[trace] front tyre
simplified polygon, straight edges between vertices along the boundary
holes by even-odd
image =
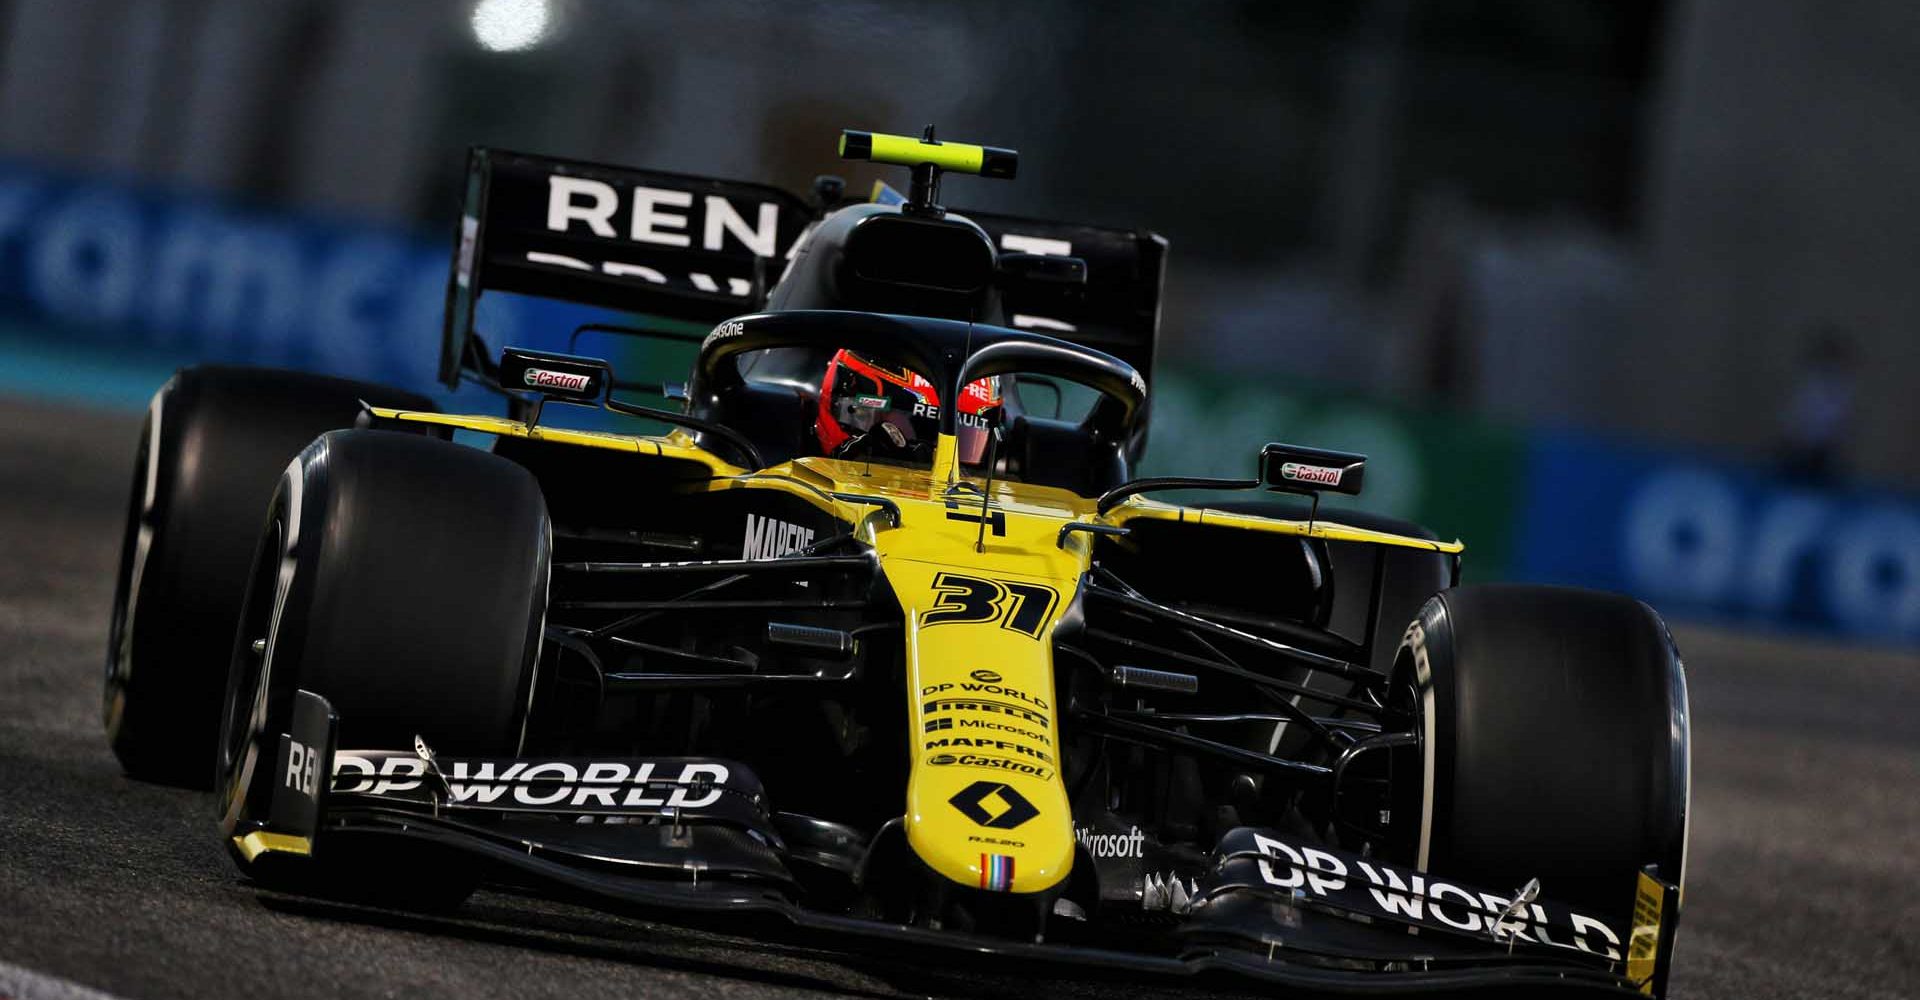
[[[269,772],[278,734],[287,731],[295,690],[306,689],[327,698],[339,717],[339,748],[409,750],[417,735],[438,753],[456,756],[512,756],[521,748],[542,633],[550,565],[550,526],[538,482],[523,467],[483,451],[404,433],[355,429],[323,434],[286,469],[269,507],[268,527],[254,561],[231,654],[221,752],[224,829],[238,837],[266,816],[272,788]],[[375,851],[346,865],[344,844],[320,848],[299,879],[271,877],[285,868],[236,857],[247,874],[283,887],[361,896],[396,887],[414,903],[431,867],[389,871],[393,851]],[[472,889],[467,883],[427,894],[443,903]]]
[[[1688,820],[1689,720],[1683,665],[1665,624],[1651,608],[1626,596],[1555,587],[1501,585],[1453,588],[1434,595],[1408,629],[1397,662],[1398,677],[1411,696],[1412,727],[1421,735],[1419,774],[1426,794],[1395,809],[1414,811],[1420,820],[1403,845],[1422,869],[1494,890],[1512,890],[1538,877],[1543,895],[1622,928],[1629,926],[1638,874],[1645,870],[1674,885],[1683,882]]]

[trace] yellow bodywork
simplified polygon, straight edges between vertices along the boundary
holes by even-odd
[[[252,862],[262,854],[279,853],[309,856],[312,852],[312,841],[306,837],[255,829],[243,836],[232,837],[232,842],[246,862]]]
[[[983,511],[984,480],[960,474],[954,437],[940,437],[931,469],[805,457],[753,473],[729,464],[696,445],[686,433],[644,436],[537,427],[504,418],[370,409],[379,419],[439,424],[496,434],[700,462],[712,469],[708,490],[768,489],[798,496],[845,523],[873,548],[905,618],[906,705],[913,753],[904,812],[908,843],[926,865],[962,885],[1020,893],[1042,892],[1059,884],[1071,870],[1075,839],[1070,807],[1060,771],[1060,734],[1050,639],[1063,611],[1071,606],[1093,550],[1087,532],[1060,533],[1072,522],[1120,526],[1143,519],[1189,521],[1272,533],[1458,553],[1463,546],[1348,527],[1330,521],[1305,522],[1179,506],[1132,497],[1101,516],[1093,500],[1051,487],[995,480]],[[881,507],[835,494],[889,500],[899,511],[897,527]]]

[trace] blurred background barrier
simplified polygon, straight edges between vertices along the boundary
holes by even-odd
[[[0,301],[10,342],[33,341],[40,350],[84,364],[93,352],[103,361],[163,367],[195,359],[301,367],[422,389],[433,381],[448,262],[446,246],[408,234],[276,213],[243,210],[211,198],[161,193],[121,183],[11,165],[0,168]],[[31,391],[40,380],[73,382],[41,367],[39,376],[15,363],[7,372],[10,384]],[[86,396],[83,382],[46,387]]]

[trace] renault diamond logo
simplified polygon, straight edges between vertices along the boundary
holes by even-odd
[[[1039,814],[1039,810],[1011,787],[1003,783],[983,780],[976,782],[962,790],[949,800],[955,808],[979,825],[990,828],[1011,830],[1018,827]]]

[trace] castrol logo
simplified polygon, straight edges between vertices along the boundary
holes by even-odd
[[[1344,470],[1340,468],[1309,465],[1289,462],[1282,465],[1281,476],[1286,480],[1323,485],[1336,486],[1340,484]]]
[[[591,382],[591,376],[536,368],[527,368],[522,376],[526,385],[542,389],[558,389],[563,391],[578,392],[587,390]]]

